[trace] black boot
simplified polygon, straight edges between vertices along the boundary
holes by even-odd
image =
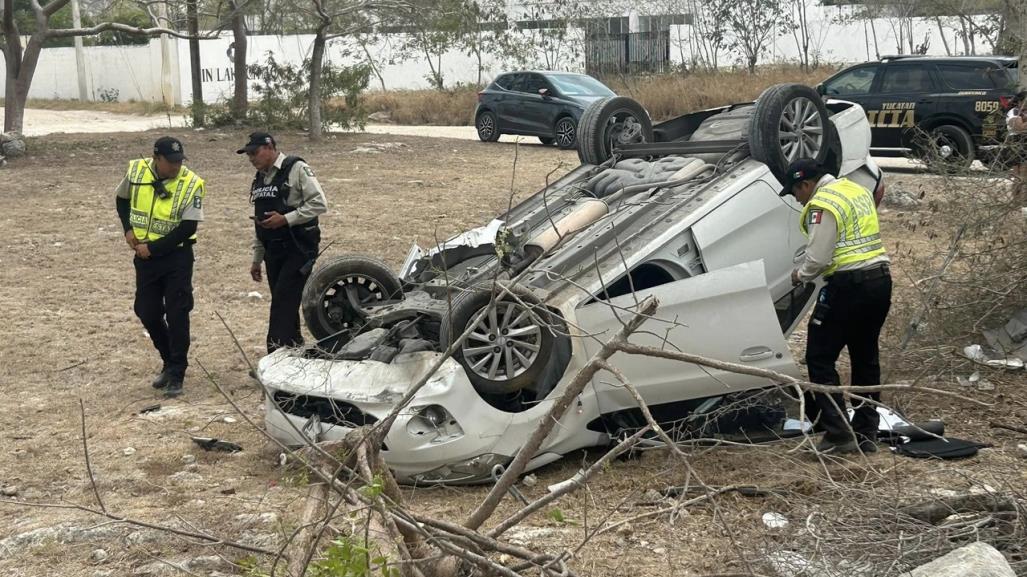
[[[152,382],[152,387],[156,389],[162,389],[167,387],[172,377],[167,368],[166,367],[162,369],[162,371]]]
[[[163,391],[165,397],[176,397],[182,394],[183,390],[183,378],[178,376],[169,376],[167,384]]]

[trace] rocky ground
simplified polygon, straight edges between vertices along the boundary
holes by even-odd
[[[242,132],[170,130],[185,142],[190,166],[208,180],[208,196],[196,254],[192,359],[183,397],[170,401],[159,398],[147,384],[160,365],[131,308],[134,283],[130,254],[117,223],[112,193],[129,159],[145,155],[160,132],[57,135],[27,140],[32,155],[0,170],[0,351],[0,571],[6,577],[257,574],[270,568],[270,557],[103,518],[68,506],[99,507],[85,462],[82,438],[83,406],[92,475],[105,508],[114,515],[219,537],[265,550],[279,547],[296,526],[305,492],[306,476],[279,461],[279,453],[246,420],[261,423],[261,396],[247,375],[246,364],[219,317],[231,328],[251,361],[262,353],[268,302],[268,288],[249,279],[251,225],[246,192],[253,170],[233,151],[245,140]],[[691,472],[660,450],[613,464],[588,487],[527,521],[510,538],[541,549],[578,548],[573,566],[579,575],[693,575],[763,567],[768,552],[790,548],[798,530],[809,527],[811,506],[828,508],[842,495],[860,494],[883,509],[930,489],[966,490],[986,485],[996,491],[1025,486],[1027,470],[1015,447],[1025,435],[987,426],[992,422],[1027,424],[1026,373],[988,372],[995,389],[960,388],[955,377],[972,372],[969,362],[955,362],[953,372],[935,377],[938,386],[962,393],[968,400],[917,395],[900,399],[912,419],[942,418],[955,435],[993,444],[974,458],[955,462],[919,461],[884,452],[851,462],[820,463],[794,451],[795,441],[756,447],[727,446],[689,449]],[[413,240],[427,246],[454,232],[486,222],[511,202],[542,187],[547,174],[576,167],[576,154],[547,147],[393,135],[337,135],[316,146],[294,133],[281,136],[283,149],[307,158],[328,192],[330,211],[322,224],[332,253],[363,252],[397,265]],[[883,213],[884,237],[895,250],[896,306],[886,332],[885,362],[899,361],[891,380],[913,378],[919,367],[903,366],[896,344],[917,300],[913,258],[935,248],[908,225],[919,207],[908,201]],[[698,478],[710,485],[754,484],[789,497],[729,494],[679,515],[636,519],[598,536],[590,535],[602,522],[628,520],[651,510],[665,488]],[[485,488],[405,489],[410,507],[447,519],[460,519],[487,492]],[[601,453],[578,453],[537,472],[520,490],[533,499]],[[942,193],[958,183],[908,171],[891,174],[890,187],[912,198]],[[224,438],[243,446],[241,453],[206,452],[191,442],[190,435]],[[791,521],[785,529],[769,529],[762,519],[773,511]],[[1008,559],[1024,573],[1023,552],[1005,550]],[[244,412],[238,414],[214,386],[215,381]],[[514,512],[518,504],[507,501],[499,514]],[[801,351],[801,330],[792,340]]]

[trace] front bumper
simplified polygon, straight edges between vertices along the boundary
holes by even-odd
[[[302,358],[283,349],[265,357],[258,362],[258,375],[270,394],[265,400],[265,427],[274,438],[289,446],[299,446],[311,441],[339,440],[356,427],[373,424],[387,417],[411,386],[422,378],[439,357],[439,353],[423,352],[399,355],[389,364],[373,361],[349,361]],[[519,443],[501,442],[515,415],[497,410],[478,396],[461,366],[452,359],[447,359],[397,418],[385,438],[381,453],[399,481],[405,483],[472,483],[491,479],[494,466],[507,464]]]

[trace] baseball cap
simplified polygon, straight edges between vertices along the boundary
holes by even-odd
[[[823,169],[815,160],[808,158],[804,158],[791,162],[787,168],[783,184],[785,184],[780,195],[791,194],[793,186],[798,183],[807,179],[818,178],[823,175]]]
[[[154,144],[153,149],[153,154],[161,156],[171,162],[178,162],[186,158],[184,152],[184,148],[180,140],[176,138],[168,136],[160,137]]]
[[[275,146],[276,144],[275,140],[272,135],[266,132],[258,131],[259,132],[254,132],[249,135],[249,141],[241,148],[237,150],[237,154],[241,154],[253,151],[262,146],[268,145]]]

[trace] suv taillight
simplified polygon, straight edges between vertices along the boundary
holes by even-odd
[[[477,95],[478,102],[480,102],[483,100],[484,92],[485,91],[480,91],[482,92],[478,92]]]

